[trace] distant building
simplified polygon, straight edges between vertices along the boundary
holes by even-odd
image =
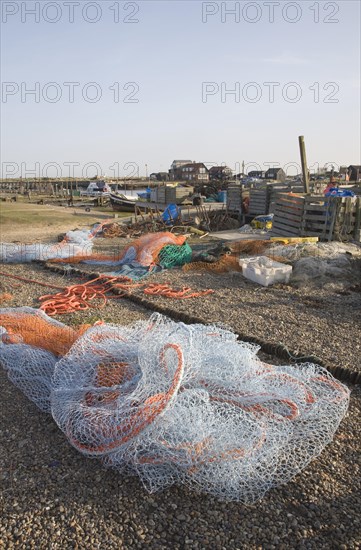
[[[265,177],[265,172],[263,171],[251,171],[248,173],[248,177],[262,179],[266,178]]]
[[[192,162],[192,160],[174,160],[171,165],[169,172],[169,178],[172,180],[178,179],[175,177],[176,171],[180,168],[185,165],[191,164]]]
[[[170,170],[171,179],[176,180],[198,182],[209,182],[209,171],[203,163],[199,163],[191,162]]]
[[[286,181],[286,175],[283,169],[279,167],[275,167],[277,168],[270,168],[265,174],[265,179],[271,180],[275,180],[280,182],[283,183]]]
[[[348,171],[349,181],[356,182],[357,182],[361,181],[361,166],[359,165],[351,165],[348,167]]]
[[[229,167],[225,166],[214,166],[210,168],[209,173],[209,178],[212,180],[219,180],[221,181],[229,179],[232,177],[232,171]]]
[[[190,164],[194,161],[190,160],[174,160],[171,166],[171,170],[177,169],[178,168],[182,166],[188,164]]]
[[[169,176],[168,172],[157,172],[159,173],[154,173],[150,174],[150,179],[153,181],[169,181]]]

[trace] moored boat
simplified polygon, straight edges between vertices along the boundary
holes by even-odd
[[[142,207],[141,201],[139,201],[137,197],[121,194],[110,193],[110,200],[113,210],[116,211],[134,212],[135,206],[137,206],[140,208],[144,208],[144,204]]]

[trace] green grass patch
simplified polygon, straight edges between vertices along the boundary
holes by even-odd
[[[29,205],[13,203],[0,203],[0,222],[2,226],[14,226],[18,225],[25,226],[45,226],[60,225],[69,223],[69,227],[76,225],[90,225],[100,220],[96,213],[85,216],[75,215],[71,212],[64,211],[64,213],[45,205],[40,206],[36,205]]]
[[[106,209],[92,210],[89,214],[79,211],[75,214],[72,208],[62,210],[61,207],[55,208],[50,205],[39,205],[19,203],[12,203],[0,202],[0,222],[3,227],[28,226],[36,227],[66,225],[71,229],[77,226],[90,226],[99,221],[104,221],[105,214],[109,214],[109,218],[113,218],[114,214],[112,210]],[[130,215],[121,212],[119,218]]]

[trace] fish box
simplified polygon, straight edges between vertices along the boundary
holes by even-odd
[[[243,258],[240,259],[239,263],[242,268],[242,272],[243,276],[252,281],[266,287],[276,283],[288,283],[292,272],[292,266],[277,262],[265,256],[257,256],[259,257]]]

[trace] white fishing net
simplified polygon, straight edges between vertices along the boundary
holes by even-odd
[[[53,383],[52,382],[55,364],[70,348],[78,336],[78,332],[62,323],[46,315],[43,311],[29,307],[20,307],[18,308],[0,308],[0,363],[7,372],[9,379],[30,399],[44,412],[51,412],[50,400]]]
[[[260,498],[270,488],[285,483],[306,466],[331,440],[348,407],[349,390],[337,381],[324,369],[312,364],[279,367],[263,364],[257,356],[258,347],[237,341],[236,334],[218,326],[188,325],[174,322],[156,314],[146,321],[140,321],[130,327],[103,325],[90,328],[75,343],[67,354],[56,363],[52,381],[51,410],[54,418],[73,446],[86,455],[101,458],[105,464],[122,471],[137,473],[148,490],[155,491],[176,483],[182,483],[194,489],[210,493],[223,499],[250,503]]]
[[[29,244],[21,243],[6,243],[0,242],[0,261],[10,263],[30,262],[36,260],[41,261],[45,261],[53,259],[63,259],[78,255],[85,256],[91,255],[93,246],[92,238],[96,235],[102,224],[97,224],[90,230],[79,230],[69,231],[60,243],[53,244],[33,243]]]
[[[9,378],[12,382],[17,387],[44,412],[51,412],[50,398],[52,387],[52,378],[55,365],[58,359],[54,354],[46,350],[34,347],[20,342],[16,343],[8,344],[9,336],[4,328],[0,326],[0,363],[7,372]]]

